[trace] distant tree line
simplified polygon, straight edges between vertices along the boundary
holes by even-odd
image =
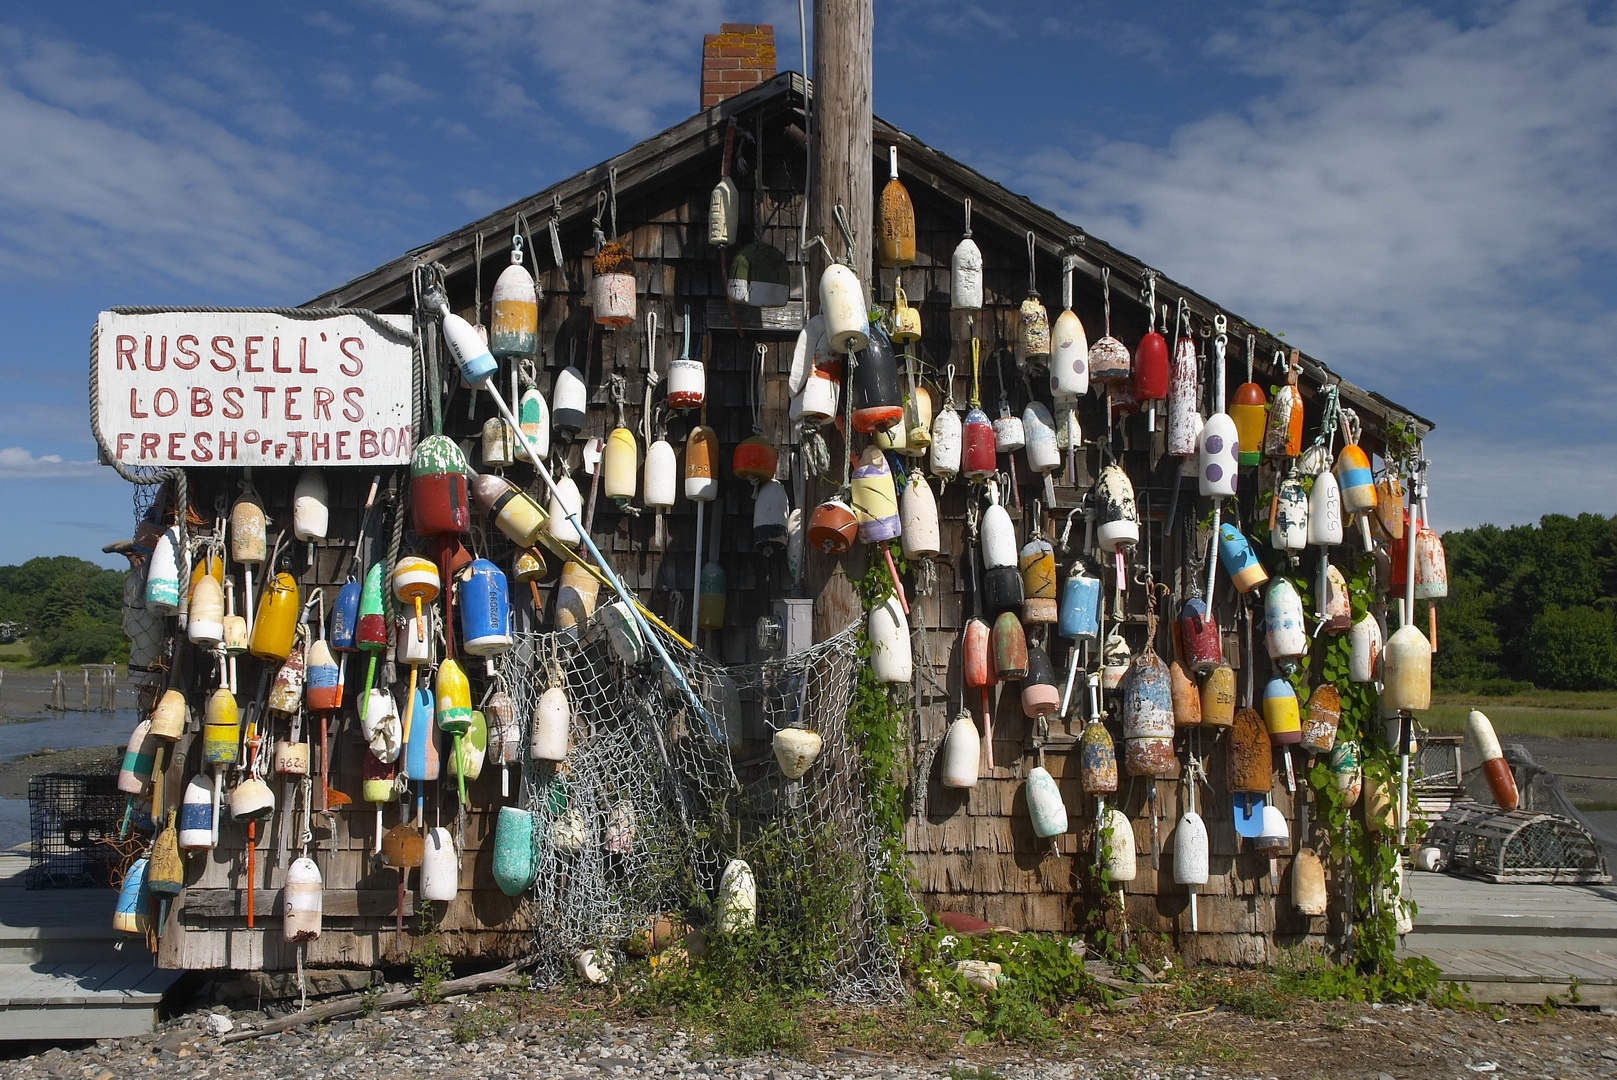
[[[1575,516],[1547,515],[1537,524],[1503,529],[1489,525],[1443,535],[1450,580],[1449,598],[1438,603],[1439,647],[1433,670],[1440,683],[1485,690],[1488,682],[1512,680],[1547,688],[1588,690],[1617,687],[1617,520],[1592,513]]]
[[[85,560],[64,556],[34,558],[19,566],[0,566],[0,620],[25,625],[30,656],[36,664],[118,662],[128,658],[128,642],[121,629],[122,596],[126,572],[106,569]]]

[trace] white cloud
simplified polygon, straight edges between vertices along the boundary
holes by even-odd
[[[397,72],[383,72],[374,77],[371,82],[371,89],[384,100],[391,104],[401,104],[430,99],[437,95]]]
[[[105,479],[118,479],[114,472],[94,461],[66,461],[59,455],[51,454],[35,457],[28,449],[13,446],[0,449],[0,479],[20,481]]]
[[[1183,125],[1163,147],[1113,142],[1085,155],[1054,147],[1018,162],[1018,183],[1106,239],[1325,359],[1344,374],[1440,421],[1431,446],[1435,482],[1467,486],[1452,503],[1517,521],[1557,490],[1567,511],[1589,508],[1590,490],[1535,482],[1536,470],[1509,470],[1523,485],[1505,488],[1462,451],[1483,428],[1500,440],[1496,452],[1555,469],[1615,451],[1608,420],[1617,403],[1612,347],[1617,319],[1610,302],[1609,266],[1617,254],[1617,82],[1617,24],[1580,4],[1553,0],[1519,0],[1485,7],[1458,21],[1384,2],[1357,5],[1328,18],[1273,7],[1213,41],[1210,56],[1246,74],[1273,77],[1275,89],[1240,108]],[[1563,454],[1536,451],[1539,439],[1574,448]]]

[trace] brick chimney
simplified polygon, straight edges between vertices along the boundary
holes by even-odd
[[[773,26],[768,24],[726,24],[721,25],[720,33],[705,35],[704,40],[701,85],[701,108],[705,110],[747,89],[773,78],[776,74],[776,58]]]

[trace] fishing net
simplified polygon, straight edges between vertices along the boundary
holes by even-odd
[[[879,885],[889,853],[873,824],[861,758],[845,724],[855,685],[857,636],[855,627],[795,655],[758,664],[724,667],[664,636],[663,643],[708,712],[711,724],[696,714],[650,649],[636,665],[621,661],[597,617],[583,636],[570,642],[566,633],[520,633],[501,665],[503,681],[524,726],[558,670],[572,707],[571,748],[562,764],[524,760],[522,802],[534,814],[537,875],[531,894],[535,944],[545,978],[561,977],[582,949],[611,949],[662,912],[692,913],[699,924],[731,857],[751,854],[760,896],[759,922],[788,921],[821,940],[804,943],[818,957],[820,988],[839,1001],[895,1001],[902,993],[896,953],[890,942]],[[769,749],[774,731],[795,726],[817,731],[824,740],[820,757],[800,780],[786,780]],[[830,918],[804,920],[775,876],[830,885]],[[760,843],[772,854],[759,859]]]

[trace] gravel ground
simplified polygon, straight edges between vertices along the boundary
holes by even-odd
[[[602,1021],[559,1002],[522,1011],[531,1019],[518,1021],[508,996],[486,995],[229,1044],[208,1033],[209,1013],[194,1013],[174,1020],[153,1035],[0,1058],[0,1074],[22,1080],[45,1077],[96,1080],[154,1077],[337,1080],[428,1076],[472,1080],[547,1080],[553,1078],[723,1077],[738,1080],[820,1080],[849,1077],[1039,1080],[1210,1080],[1295,1077],[1383,1080],[1496,1077],[1571,1078],[1617,1076],[1617,1018],[1579,1009],[1454,1012],[1421,1007],[1309,1006],[1286,1021],[1259,1021],[1221,1010],[1189,1015],[1135,1010],[1086,1018],[1071,1042],[1039,1054],[990,1048],[890,1053],[828,1045],[799,1056],[718,1057],[705,1036],[654,1021]],[[238,1031],[264,1021],[266,1014],[218,1008]]]

